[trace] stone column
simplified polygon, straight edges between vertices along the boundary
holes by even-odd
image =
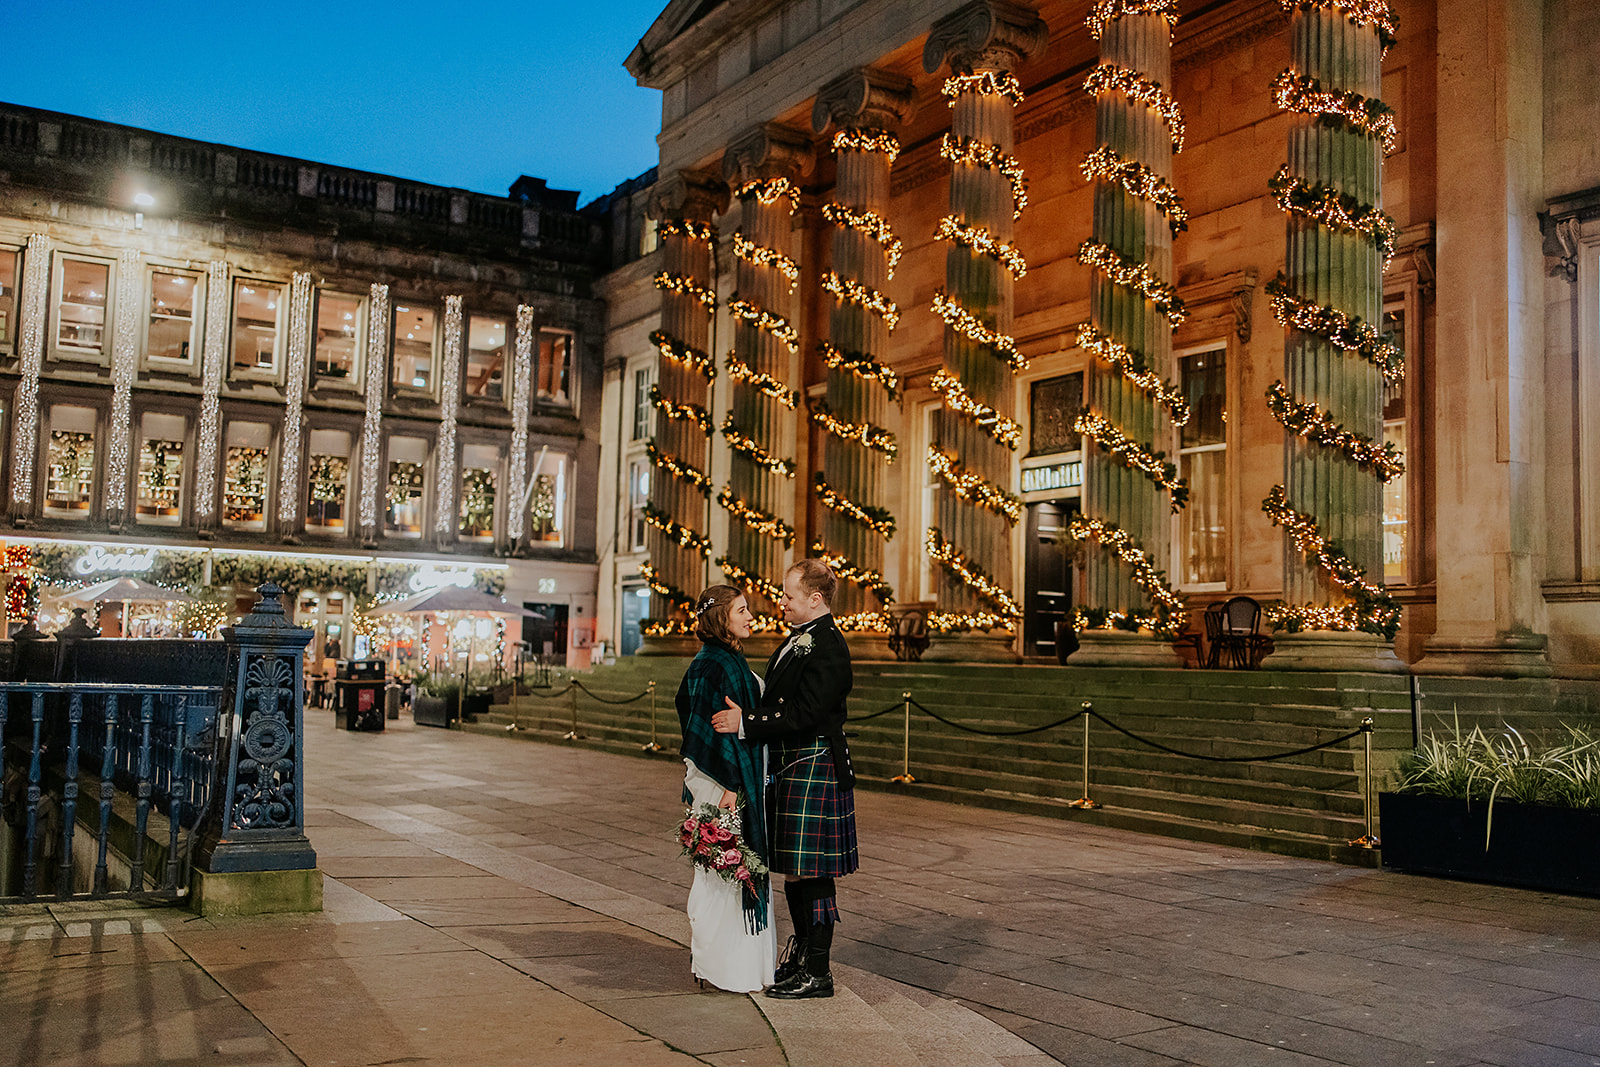
[[[816,133],[838,126],[832,144],[837,161],[834,201],[823,206],[824,217],[834,225],[831,270],[822,276],[822,287],[832,296],[828,339],[818,344],[828,370],[826,399],[814,404],[811,417],[825,430],[823,468],[814,478],[814,488],[824,506],[820,535],[808,547],[810,554],[827,560],[842,581],[832,609],[845,632],[880,633],[891,628],[884,607],[894,596],[884,576],[886,543],[895,533],[894,518],[885,505],[887,466],[899,456],[895,436],[884,427],[889,401],[899,398],[899,377],[880,360],[900,312],[884,292],[903,248],[887,221],[891,168],[901,146],[894,133],[911,111],[912,87],[909,81],[871,68],[860,68],[835,79],[819,93],[811,119]],[[864,647],[853,646],[853,653],[888,652],[881,640]]]
[[[116,292],[110,367],[113,388],[103,504],[110,529],[117,532],[128,519],[130,484],[130,475],[138,475],[138,458],[133,454],[134,438],[131,415],[131,392],[137,373],[138,337],[143,286],[139,266],[140,252],[135,249],[123,249],[119,253],[116,275]]]
[[[455,494],[459,474],[457,460],[457,419],[460,403],[460,377],[463,359],[463,298],[459,294],[445,297],[443,332],[444,341],[440,379],[440,420],[435,456],[435,546],[442,551],[453,551],[457,544],[458,521]]]
[[[17,346],[21,379],[15,392],[10,501],[10,512],[13,524],[19,527],[29,525],[33,516],[35,478],[42,454],[48,454],[41,442],[38,397],[44,347],[50,280],[50,266],[53,243],[48,236],[36,234],[29,237],[24,257],[24,270],[17,303],[21,328]]]
[[[369,313],[364,391],[365,407],[361,444],[357,502],[363,547],[376,547],[377,529],[384,489],[381,467],[381,419],[388,378],[390,315],[389,286],[372,282],[369,291]]]
[[[1096,99],[1096,146],[1080,165],[1084,176],[1095,183],[1092,237],[1077,249],[1078,261],[1091,269],[1090,322],[1079,330],[1078,344],[1096,357],[1098,365],[1086,384],[1085,409],[1074,426],[1086,439],[1084,508],[1068,529],[1073,537],[1099,547],[1086,558],[1086,607],[1076,610],[1075,623],[1082,633],[1073,664],[1179,666],[1181,662],[1167,640],[1183,624],[1183,604],[1167,580],[1173,514],[1184,506],[1188,492],[1166,452],[1173,444],[1173,429],[1190,415],[1174,380],[1172,329],[1184,320],[1184,309],[1173,284],[1172,237],[1186,227],[1186,213],[1171,183],[1173,155],[1181,149],[1184,131],[1182,115],[1171,93],[1171,38],[1177,15],[1174,3],[1130,9],[1116,5],[1094,7],[1086,21],[1091,35],[1099,40],[1099,61],[1083,85]]]
[[[646,451],[653,467],[647,511],[649,562],[640,567],[652,591],[649,618],[643,623],[643,654],[692,651],[693,600],[705,583],[709,538],[709,436],[713,427],[708,407],[710,385],[715,375],[715,361],[710,352],[712,318],[716,304],[713,255],[716,235],[711,219],[728,208],[726,184],[706,173],[684,171],[660,181],[651,191],[647,212],[657,222],[662,266],[654,281],[662,294],[661,328],[649,336],[658,349],[657,383],[650,395],[657,412],[656,431]]]
[[[945,322],[942,368],[934,383],[946,401],[927,460],[940,479],[933,526],[926,533],[924,548],[935,562],[938,609],[928,621],[934,634],[972,636],[968,641],[936,641],[924,659],[1014,659],[1013,636],[1022,611],[1012,592],[1012,530],[1022,515],[1022,503],[1010,490],[1014,451],[1019,437],[1014,420],[1014,374],[1027,366],[1010,334],[1013,280],[1026,270],[1021,255],[1012,245],[1014,222],[1027,204],[1022,168],[1012,153],[1014,109],[1023,96],[1012,69],[1043,49],[1048,37],[1045,25],[1031,8],[1001,0],[978,0],[934,23],[924,50],[923,68],[931,74],[948,63],[951,73],[942,90],[952,109],[951,132],[944,137],[941,154],[953,162],[948,213],[936,235],[948,243],[944,288],[934,295],[933,309]],[[994,637],[986,642],[973,633],[980,630]]]
[[[291,278],[288,324],[284,422],[280,443],[277,512],[279,534],[286,543],[298,543],[303,482],[302,473],[303,403],[307,385],[312,299],[311,274],[296,271]]]
[[[220,395],[227,357],[229,290],[229,268],[226,261],[212,261],[208,266],[205,313],[206,320],[201,359],[202,394],[196,436],[194,515],[198,536],[203,539],[214,539],[217,522],[217,475],[222,449]]]
[[[535,335],[534,310],[530,305],[519,305],[517,309],[512,394],[512,427],[507,479],[506,535],[509,549],[516,551],[524,532],[527,508],[523,501],[527,474],[528,424],[530,415]]]
[[[719,427],[731,450],[730,477],[717,499],[730,516],[727,554],[715,560],[731,583],[745,589],[753,612],[759,618],[778,619],[781,582],[795,538],[796,421],[801,395],[794,380],[799,337],[793,314],[793,294],[800,272],[792,255],[792,216],[800,193],[794,181],[811,166],[809,138],[777,124],[766,124],[743,135],[727,149],[722,170],[740,204],[740,226],[733,236],[736,288],[727,308],[733,319],[733,344],[726,361],[731,383],[731,408]]]
[[[1276,316],[1288,328],[1284,379],[1268,388],[1269,406],[1285,428],[1284,485],[1276,486],[1262,506],[1271,520],[1285,528],[1284,603],[1266,614],[1281,629],[1271,667],[1403,670],[1390,648],[1401,610],[1382,587],[1382,483],[1404,470],[1401,456],[1382,440],[1382,400],[1385,382],[1401,376],[1403,355],[1378,332],[1382,311],[1382,275],[1394,250],[1396,228],[1380,206],[1382,163],[1386,139],[1392,139],[1393,118],[1381,104],[1381,64],[1393,28],[1386,12],[1368,6],[1349,14],[1328,0],[1296,8],[1291,20],[1292,66],[1273,85],[1279,106],[1296,113],[1289,133],[1288,159],[1270,185],[1287,219],[1286,271],[1267,286]]]

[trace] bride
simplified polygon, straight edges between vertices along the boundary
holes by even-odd
[[[757,705],[762,681],[749,668],[742,654],[742,640],[750,636],[753,618],[744,596],[734,586],[716,585],[705,590],[696,601],[696,633],[703,645],[688,669],[675,697],[682,730],[686,798],[696,807],[709,803],[729,810],[740,805],[743,841],[767,863],[769,859],[765,804],[765,747],[713,730],[710,717],[730,698],[743,708]],[[724,990],[754,993],[773,983],[776,947],[769,879],[765,874],[754,880],[754,898],[739,886],[697,866],[686,907],[691,925],[691,963],[693,975]]]

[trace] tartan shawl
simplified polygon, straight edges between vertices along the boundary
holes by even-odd
[[[687,670],[675,697],[683,739],[681,754],[690,759],[704,773],[742,797],[742,835],[747,845],[770,867],[771,857],[767,825],[761,743],[741,740],[737,734],[716,733],[710,717],[725,707],[725,698],[731,697],[742,709],[756,706],[760,699],[756,681],[742,655],[721,642],[702,638],[702,648]],[[755,933],[765,928],[770,890],[768,878],[751,879],[757,899],[741,893],[748,927]]]

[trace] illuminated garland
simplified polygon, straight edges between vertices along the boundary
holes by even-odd
[[[798,349],[798,333],[787,319],[774,314],[746,300],[736,298],[726,305],[730,313],[757,329],[770,333],[787,347],[791,353]]]
[[[648,459],[655,466],[663,469],[677,478],[688,483],[705,496],[709,496],[711,480],[707,475],[690,465],[656,448],[653,441],[647,444],[646,453]]]
[[[1361,358],[1378,368],[1386,384],[1395,385],[1404,378],[1404,353],[1375,327],[1356,316],[1349,316],[1335,308],[1302,300],[1292,293],[1282,273],[1265,286],[1274,316],[1280,324],[1320,336],[1337,348],[1354,352]]]
[[[960,414],[1008,449],[1015,450],[1020,441],[1022,430],[1020,424],[1000,413],[997,409],[974,400],[956,377],[941,368],[930,381],[931,390],[943,399],[945,410]]]
[[[846,353],[826,341],[821,341],[818,346],[827,368],[844,370],[864,380],[877,382],[886,390],[891,400],[896,399],[899,393],[899,375],[891,368],[875,360],[871,356],[859,353]]]
[[[1000,241],[985,227],[967,225],[956,217],[947,215],[940,222],[934,236],[936,240],[945,240],[996,260],[1016,279],[1020,279],[1026,275],[1027,269],[1025,259],[1014,245]]]
[[[1317,116],[1339,123],[1380,143],[1385,153],[1393,152],[1399,140],[1394,110],[1381,100],[1344,90],[1323,90],[1318,79],[1302,75],[1291,68],[1282,72],[1271,85],[1274,102],[1281,109]]]
[[[718,557],[715,563],[734,584],[746,588],[752,588],[775,603],[781,600],[784,591],[780,586],[765,578],[751,573],[738,565],[728,556]]]
[[[1177,476],[1177,468],[1165,459],[1165,453],[1151,450],[1125,435],[1104,417],[1085,409],[1074,421],[1074,431],[1089,437],[1104,451],[1123,466],[1141,473],[1157,486],[1171,494],[1171,507],[1174,512],[1180,511],[1186,504],[1189,490],[1185,481]]]
[[[1188,214],[1180,198],[1169,183],[1147,167],[1137,161],[1125,160],[1110,145],[1101,145],[1086,156],[1079,167],[1088,181],[1103,179],[1116,182],[1132,197],[1149,202],[1167,219],[1170,231],[1175,235],[1186,230]]]
[[[1014,339],[1010,336],[993,330],[978,317],[965,309],[941,289],[934,292],[932,310],[950,327],[957,333],[979,346],[987,348],[999,358],[1004,359],[1015,371],[1026,370],[1029,364],[1016,348]]]
[[[843,616],[835,616],[835,623],[842,632],[891,634],[894,630],[893,620],[889,613],[880,611],[869,611]]]
[[[711,223],[685,219],[665,219],[657,223],[658,240],[673,236],[679,236],[709,244],[715,241],[716,235],[715,227]]]
[[[1284,11],[1305,10],[1333,10],[1342,14],[1349,22],[1359,27],[1372,27],[1378,35],[1383,55],[1397,42],[1397,23],[1391,7],[1387,0],[1280,0],[1280,5]]]
[[[1099,270],[1113,284],[1129,289],[1150,300],[1157,312],[1165,316],[1173,328],[1180,326],[1187,317],[1186,307],[1173,286],[1158,279],[1149,265],[1122,254],[1106,244],[1092,240],[1081,242],[1077,252],[1077,259],[1081,264]]]
[[[1076,342],[1078,346],[1093,353],[1098,359],[1112,367],[1122,376],[1168,409],[1175,426],[1181,427],[1187,424],[1191,416],[1191,410],[1180,388],[1152,371],[1146,370],[1143,356],[1106,335],[1091,324],[1086,323],[1079,325]]]
[[[640,621],[641,635],[649,637],[689,636],[697,632],[696,623],[692,620],[660,620],[647,618]]]
[[[665,582],[658,572],[650,563],[640,563],[639,572],[651,590],[677,606],[689,609],[695,604],[695,597]]]
[[[961,465],[956,457],[934,444],[928,447],[928,463],[932,473],[944,480],[957,496],[1002,516],[1013,527],[1021,518],[1022,506],[1019,498]]]
[[[1178,16],[1176,0],[1098,0],[1086,18],[1087,28],[1092,38],[1098,41],[1106,27],[1116,20],[1128,15],[1151,15],[1164,18],[1169,23],[1169,33],[1173,32]]]
[[[1354,603],[1336,607],[1273,605],[1266,613],[1270,621],[1292,632],[1306,626],[1316,629],[1357,630],[1380,634],[1391,641],[1397,632],[1401,615],[1401,606],[1386,590],[1371,583],[1357,564],[1323,537],[1314,518],[1289,506],[1284,486],[1276,485],[1263,503],[1263,511],[1275,525],[1282,526],[1289,534],[1297,549],[1328,575],[1332,582],[1352,597]]]
[[[1146,78],[1138,71],[1112,63],[1102,62],[1092,69],[1084,82],[1083,89],[1092,95],[1098,96],[1108,92],[1118,92],[1136,102],[1143,104],[1158,115],[1167,126],[1174,153],[1182,153],[1186,129],[1180,108],[1175,99],[1157,82]]]
[[[1150,598],[1154,613],[1149,623],[1151,630],[1170,637],[1180,627],[1185,608],[1183,600],[1167,582],[1165,572],[1156,567],[1149,553],[1142,548],[1132,536],[1114,524],[1095,519],[1086,519],[1080,515],[1073,518],[1068,529],[1069,535],[1077,540],[1092,540],[1110,550],[1117,559],[1132,569],[1132,580],[1144,590]]]
[[[661,290],[687,296],[701,304],[709,312],[715,309],[717,301],[713,291],[700,285],[693,279],[687,276],[663,271],[656,274],[653,280],[655,287]]]
[[[941,88],[942,94],[947,97],[950,108],[954,108],[958,97],[964,93],[1004,97],[1014,105],[1020,105],[1025,97],[1019,82],[1011,72],[985,72],[955,75],[946,79]]]
[[[945,634],[975,630],[989,631],[995,629],[1003,629],[1014,632],[1014,624],[1011,618],[988,612],[979,612],[971,613],[934,611],[927,616],[927,626],[930,631],[940,634]]]
[[[1371,242],[1382,258],[1382,266],[1385,271],[1394,254],[1398,231],[1392,218],[1375,205],[1365,204],[1325,183],[1310,183],[1290,173],[1288,164],[1284,164],[1268,184],[1282,210],[1308,218],[1320,224],[1343,232],[1361,235]]]
[[[736,257],[756,266],[769,267],[778,271],[788,280],[791,292],[797,283],[800,271],[798,265],[794,260],[775,248],[759,245],[745,238],[741,231],[735,231],[733,238],[733,250]]]
[[[1289,393],[1282,381],[1275,381],[1267,391],[1270,408],[1275,417],[1291,432],[1301,437],[1339,450],[1361,469],[1369,471],[1381,482],[1386,483],[1403,474],[1405,467],[1402,455],[1391,442],[1378,443],[1367,437],[1345,430],[1317,404],[1297,402]]]
[[[781,198],[789,198],[788,211],[792,215],[795,209],[795,201],[798,195],[797,189],[786,177],[757,179],[747,182],[735,190],[735,196],[740,199],[753,197],[764,206],[769,206],[775,203]]]
[[[774,457],[768,452],[753,438],[739,429],[730,413],[718,428],[732,449],[744,455],[757,465],[785,478],[794,478],[796,471],[796,462],[791,459]]]
[[[691,403],[678,404],[665,397],[656,385],[651,385],[648,398],[653,407],[659,410],[671,420],[685,421],[697,426],[707,434],[712,432],[714,425],[711,417],[703,406]]]
[[[879,244],[884,250],[887,257],[887,277],[892,278],[903,252],[903,242],[895,236],[887,221],[881,216],[870,210],[857,211],[841,204],[830,202],[823,205],[822,210],[825,219],[834,225],[860,233]]]
[[[649,339],[657,348],[662,357],[685,366],[703,375],[709,381],[714,380],[716,374],[715,363],[710,354],[694,348],[676,339],[662,331],[656,330],[649,333]]]
[[[760,392],[778,401],[789,410],[794,410],[798,407],[800,396],[798,392],[789,388],[773,376],[755,371],[753,367],[739,359],[735,352],[729,351],[727,358],[727,367],[730,378],[748,385]]]
[[[851,582],[869,591],[882,603],[893,603],[893,590],[880,572],[867,568],[859,567],[844,555],[830,551],[821,541],[813,541],[809,547],[810,554],[826,563],[839,579]],[[836,620],[844,628],[842,620]]]
[[[893,134],[879,130],[848,128],[837,131],[832,143],[833,152],[848,151],[874,152],[886,155],[891,165],[897,158],[901,150],[901,144]]]
[[[1019,161],[998,146],[971,139],[958,138],[946,133],[942,138],[940,156],[957,164],[970,165],[998,171],[1011,182],[1013,197],[1013,218],[1020,218],[1027,204],[1027,195],[1024,171]]]
[[[753,507],[737,497],[730,487],[725,487],[717,497],[718,503],[744,526],[758,534],[780,541],[787,548],[793,544],[796,535],[793,527],[774,515]]]
[[[899,322],[899,311],[897,305],[878,290],[850,279],[844,279],[837,272],[829,271],[823,274],[820,285],[839,300],[860,306],[883,319],[888,330],[892,332]]]
[[[945,539],[940,529],[935,526],[926,531],[924,546],[929,558],[959,580],[993,608],[998,616],[1009,620],[1022,617],[1022,612],[1010,593],[977,565],[973,563],[952,543]]]
[[[643,514],[646,523],[659,531],[680,547],[692,550],[704,557],[710,556],[711,542],[709,538],[672,520],[667,514],[650,504],[646,504]]]
[[[814,487],[817,498],[822,505],[840,513],[881,535],[887,540],[892,540],[895,530],[895,520],[889,511],[880,507],[858,504],[845,497],[830,486],[821,472],[814,474]]]
[[[833,415],[825,401],[818,399],[811,403],[811,418],[841,440],[857,442],[869,449],[884,453],[891,463],[897,455],[898,449],[894,434],[886,429],[866,423],[857,424],[842,420]]]

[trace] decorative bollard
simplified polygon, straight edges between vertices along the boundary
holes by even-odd
[[[663,751],[663,746],[658,742],[657,733],[656,688],[656,681],[651,679],[647,686],[650,698],[650,704],[651,738],[650,742],[642,746],[643,751],[657,753]]]
[[[1090,715],[1094,709],[1091,702],[1086,701],[1082,703],[1080,714],[1083,720],[1082,768],[1083,784],[1083,794],[1079,799],[1069,802],[1068,807],[1085,810],[1099,809],[1101,804],[1090,797],[1089,788]]]
[[[904,709],[903,758],[902,773],[893,777],[892,781],[903,784],[913,784],[916,780],[909,770],[909,729],[910,707],[912,695],[908,690],[902,693]]]
[[[191,907],[205,915],[321,910],[322,882],[314,851],[304,832],[303,799],[302,659],[313,631],[292,626],[280,601],[283,590],[269,581],[257,589],[261,597],[250,615],[222,631],[227,647],[227,671],[217,728],[216,779],[197,833],[197,846],[191,884]]]
[[[1364,747],[1363,757],[1363,804],[1365,816],[1365,835],[1349,842],[1351,846],[1368,850],[1375,850],[1382,847],[1378,837],[1373,834],[1373,797],[1371,771],[1372,759],[1372,740],[1375,724],[1373,717],[1366,715],[1358,726],[1362,734]]]

